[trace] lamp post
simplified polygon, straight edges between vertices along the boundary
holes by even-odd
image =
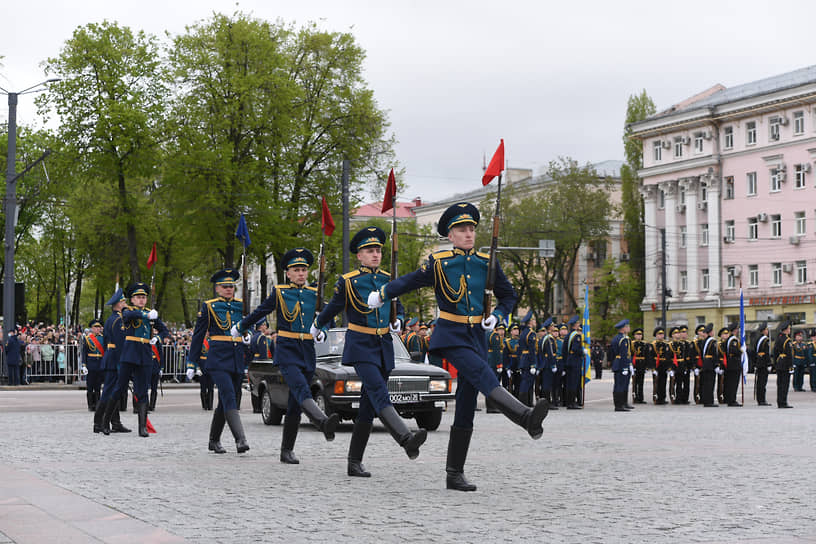
[[[6,191],[4,200],[5,230],[4,246],[5,252],[5,263],[3,283],[3,329],[6,334],[15,326],[15,285],[14,281],[15,233],[17,209],[16,194],[16,180],[23,174],[17,175],[15,170],[16,156],[16,112],[19,95],[40,91],[39,87],[43,86],[47,83],[59,81],[59,78],[52,78],[18,92],[10,92],[0,87],[0,91],[8,96],[9,113],[8,118],[8,139],[6,185]]]

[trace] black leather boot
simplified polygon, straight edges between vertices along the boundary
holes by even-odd
[[[157,398],[157,391],[150,391],[149,398],[149,411],[151,412],[155,411],[155,409]]]
[[[225,412],[226,421],[235,439],[236,447],[238,453],[243,453],[249,450],[250,448],[247,442],[238,410],[230,410]]]
[[[549,408],[547,399],[541,399],[533,408],[529,408],[521,403],[502,387],[496,387],[488,395],[506,417],[518,425],[526,429],[528,433],[533,439],[537,439],[541,437],[543,433],[541,423],[546,418]]]
[[[326,441],[333,441],[335,437],[335,431],[340,419],[338,414],[332,414],[328,416],[324,413],[313,399],[309,398],[304,400],[301,406],[302,411],[306,414],[311,423],[324,434]]]
[[[450,430],[449,442],[447,454],[446,469],[446,485],[447,489],[463,491],[476,491],[477,487],[466,480],[464,473],[464,466],[466,459],[473,430],[462,428],[452,426]]]
[[[213,410],[214,394],[214,389],[210,388],[207,393],[207,410]]]
[[[628,411],[624,407],[621,398],[621,394],[618,392],[613,392],[614,410],[616,412],[623,412]]]
[[[120,416],[120,412],[117,405],[115,408],[111,416],[110,423],[110,432],[115,433],[128,433],[132,431],[128,428],[127,428],[121,423]],[[118,404],[114,401],[109,401],[109,403]]]
[[[410,459],[414,459],[418,457],[420,447],[425,441],[427,437],[427,432],[424,428],[414,432],[409,430],[405,422],[393,406],[389,405],[379,413],[379,417],[383,424],[400,446],[402,446]]]
[[[224,449],[220,442],[221,435],[226,421],[223,411],[214,411],[210,429],[208,450],[218,454],[222,454],[226,453],[226,449]]]
[[[105,435],[109,435],[111,431],[111,421],[114,413],[118,413],[120,402],[120,400],[116,398],[113,398],[106,404],[103,416],[101,432]]]
[[[208,403],[207,394],[205,390],[201,390],[200,392],[200,396],[201,404],[203,410],[208,410]]]
[[[103,424],[105,409],[108,403],[98,402],[94,415],[93,426],[93,432],[98,433],[102,432],[103,428]]]
[[[369,423],[355,422],[353,429],[349,447],[348,458],[347,475],[355,477],[369,477],[372,475],[365,468],[362,463],[362,459],[364,454],[373,424]]]
[[[86,400],[87,406],[89,411],[95,412],[96,407],[95,406],[95,396],[92,390],[88,389],[86,391]]]
[[[300,415],[294,416],[286,414],[284,419],[281,448],[280,461],[285,464],[299,464],[299,460],[295,455],[293,451],[294,445],[297,437],[300,421]]]
[[[127,411],[128,398],[128,394],[126,390],[125,392],[121,393],[119,410],[122,411]]]
[[[147,417],[148,405],[146,401],[142,401],[133,404],[138,414],[138,432],[140,437],[148,437],[149,435],[147,428]]]
[[[134,414],[138,414],[138,401],[135,394],[132,397],[132,402],[133,406],[132,407],[132,411]]]

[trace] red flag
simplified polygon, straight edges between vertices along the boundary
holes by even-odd
[[[385,195],[383,199],[383,203],[381,213],[384,213],[394,207],[394,203],[396,195],[396,182],[393,167],[389,174]]]
[[[335,229],[335,224],[331,215],[325,196],[322,196],[322,213],[321,226],[323,231],[326,236],[331,236]]]
[[[502,138],[500,144],[493,156],[487,168],[484,173],[482,180],[483,186],[485,186],[491,182],[494,177],[499,176],[504,169],[504,143]]]
[[[154,242],[149,256],[147,262],[147,268],[149,269],[157,262],[156,249],[156,243]]]

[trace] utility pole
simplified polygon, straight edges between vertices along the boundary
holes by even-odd
[[[661,305],[662,319],[661,325],[665,330],[666,326],[667,300],[667,288],[666,284],[667,272],[666,245],[666,234],[665,229],[661,229],[661,255],[662,253],[661,262]]]
[[[349,248],[350,236],[349,227],[350,211],[349,192],[350,162],[347,158],[342,161],[342,199],[343,215],[342,228],[343,274],[347,273],[350,268],[350,259]],[[347,326],[348,323],[346,313],[343,311],[343,326]]]

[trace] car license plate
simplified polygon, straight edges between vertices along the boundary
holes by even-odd
[[[419,402],[419,393],[389,393],[391,404],[402,404],[406,403]]]

